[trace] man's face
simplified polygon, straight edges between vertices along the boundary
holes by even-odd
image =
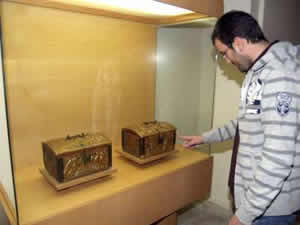
[[[217,50],[223,57],[226,61],[228,63],[230,63],[234,65],[242,72],[247,72],[248,70],[252,64],[252,62],[248,56],[241,53],[239,53],[232,48],[229,47],[221,42],[220,40],[216,39],[215,42],[215,47]]]

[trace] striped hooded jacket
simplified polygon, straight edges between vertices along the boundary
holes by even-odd
[[[275,216],[291,214],[300,209],[300,91],[300,48],[286,42],[276,42],[263,52],[247,73],[241,91],[241,98],[239,112],[237,119],[220,128],[204,133],[204,142],[213,143],[234,138],[237,123],[239,124],[240,142],[235,173],[235,204],[237,208],[236,215],[243,224],[250,225],[258,216]]]

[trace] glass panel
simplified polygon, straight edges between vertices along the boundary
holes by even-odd
[[[193,22],[192,23],[175,25],[167,27],[163,27],[158,30],[158,54],[156,88],[156,108],[155,115],[157,120],[169,121],[177,127],[177,131],[179,135],[200,135],[201,133],[210,129],[212,125],[215,76],[216,70],[215,51],[210,39],[210,37],[215,19]],[[204,152],[209,152],[209,145],[201,145],[198,149]],[[180,144],[182,142],[177,139]]]
[[[2,52],[2,35],[0,30],[0,128],[1,126],[0,133],[0,180],[0,199],[2,199],[3,208],[9,210],[12,216],[16,217],[16,210],[14,180],[11,156],[9,141],[8,132],[7,120],[6,107],[6,103],[4,87],[4,77],[2,65],[3,65]]]

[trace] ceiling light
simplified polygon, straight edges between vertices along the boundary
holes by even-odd
[[[85,2],[87,2],[94,3],[103,7],[103,6],[126,10],[137,13],[142,13],[152,15],[173,16],[181,15],[186,14],[192,13],[193,12],[185,9],[151,0],[85,0]]]

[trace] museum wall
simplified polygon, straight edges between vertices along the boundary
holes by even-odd
[[[104,17],[83,14],[6,2],[1,2],[4,55],[4,66],[6,78],[7,98],[11,142],[17,171],[24,167],[41,165],[42,161],[42,155],[41,142],[54,138],[77,134],[84,132],[101,132],[110,138],[116,146],[121,142],[120,134],[121,127],[136,122],[154,120],[154,111],[156,30],[155,26]]]
[[[300,4],[300,0],[291,0],[287,1],[283,0],[275,0],[277,1],[269,0],[264,0],[264,4],[263,25],[266,36],[272,41],[275,40],[290,41],[295,44],[300,44],[300,32],[298,22],[300,18],[299,10]]]

